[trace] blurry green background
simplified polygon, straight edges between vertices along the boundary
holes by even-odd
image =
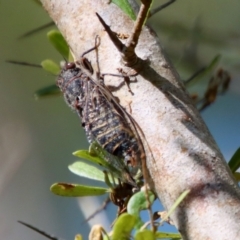
[[[85,235],[89,232],[88,224],[81,222],[100,205],[104,197],[97,199],[91,198],[79,199],[63,198],[53,195],[49,190],[50,184],[59,181],[83,183],[87,182],[69,172],[67,166],[77,159],[70,154],[75,150],[89,148],[78,118],[66,105],[61,96],[48,98],[38,101],[34,100],[33,93],[40,88],[54,83],[56,77],[49,74],[40,69],[7,64],[5,60],[15,60],[38,63],[49,57],[57,61],[63,58],[51,47],[46,37],[46,30],[24,39],[18,39],[23,33],[51,21],[44,10],[33,1],[27,0],[19,2],[8,0],[0,3],[0,115],[0,239],[10,240],[29,239],[44,239],[44,237],[18,224],[16,220],[22,220],[64,239],[73,239],[76,232]],[[240,145],[240,112],[239,108],[240,94],[239,72],[240,68],[240,1],[236,0],[225,1],[221,0],[203,1],[177,0],[174,4],[151,18],[149,22],[157,32],[163,45],[183,79],[187,78],[201,67],[207,65],[216,54],[222,54],[220,66],[229,71],[232,77],[232,82],[229,90],[224,96],[220,96],[215,104],[201,113],[227,161]],[[115,216],[110,213],[113,207],[109,206],[106,214],[97,215],[91,223],[102,223],[108,227]],[[156,6],[164,1],[155,1]],[[203,90],[203,85],[198,87]]]

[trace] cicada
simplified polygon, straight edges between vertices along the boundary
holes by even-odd
[[[95,142],[108,153],[106,160],[121,172],[122,181],[136,186],[135,178],[141,168],[143,158],[145,158],[144,148],[138,132],[138,127],[131,115],[127,113],[108,89],[104,83],[103,77],[98,74],[99,79],[93,78],[93,69],[90,63],[84,55],[98,47],[100,43],[99,37],[96,38],[95,46],[82,54],[80,61],[74,62],[67,62],[62,69],[62,70],[57,79],[57,85],[63,93],[66,103],[77,113],[81,120],[82,126],[85,130],[87,138],[90,144]],[[99,42],[97,45],[97,39]]]

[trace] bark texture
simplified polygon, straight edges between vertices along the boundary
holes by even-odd
[[[114,94],[119,98],[121,103],[141,127],[149,146],[148,152],[147,165],[153,186],[165,208],[169,209],[181,193],[186,189],[190,189],[191,193],[177,209],[171,217],[184,239],[193,240],[209,240],[238,239],[240,235],[240,191],[223,157],[209,131],[198,112],[192,104],[190,99],[173,67],[166,57],[155,33],[150,28],[144,27],[136,51],[137,55],[145,61],[137,77],[137,81],[130,84],[133,96],[129,92],[126,86],[121,87]],[[124,67],[121,61],[121,57],[96,17],[95,12],[97,12],[111,28],[114,32],[126,34],[132,33],[133,21],[127,16],[115,5],[102,0],[41,0],[44,7],[55,22],[67,41],[77,61],[83,52],[91,48],[94,44],[95,35],[101,36],[101,44],[99,48],[99,59],[101,73],[118,73],[117,68]],[[115,86],[122,82],[122,78],[107,77],[106,84]],[[94,67],[96,67],[96,54],[93,52],[87,55]]]

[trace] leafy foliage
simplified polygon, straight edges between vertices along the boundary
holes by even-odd
[[[41,67],[42,65],[43,69],[50,73],[54,75],[58,75],[59,74],[61,69],[60,70],[60,66],[53,61],[54,60],[47,59],[41,62]]]
[[[107,189],[98,187],[88,186],[76,184],[58,183],[54,184],[53,184],[50,189],[54,194],[67,197],[74,197],[93,196],[97,196],[105,194],[107,191]]]
[[[47,33],[47,36],[49,40],[55,48],[63,57],[63,58],[68,59],[69,57],[69,48],[67,43],[62,35],[59,31],[55,30],[52,30]]]

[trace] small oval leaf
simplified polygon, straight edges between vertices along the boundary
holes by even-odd
[[[50,188],[51,192],[52,192],[57,195],[68,197],[74,197],[93,196],[97,196],[102,195],[108,192],[108,189],[106,188],[96,187],[83,185],[64,183],[54,183]]]
[[[123,213],[123,214],[119,216],[115,223],[113,227],[112,240],[129,240],[131,232],[133,229],[136,222],[136,218],[133,216],[127,213]]]
[[[111,154],[104,149],[95,141],[93,142],[92,142],[89,148],[89,153],[94,156],[97,156],[99,161],[99,164],[110,170],[113,174],[121,178],[123,169],[126,167],[124,162],[123,159],[121,159]]]
[[[146,199],[146,193],[143,189],[143,191],[138,192],[133,195],[130,199],[127,206],[127,211],[129,214],[136,215],[138,216],[140,211],[143,210],[147,209],[148,205],[149,205],[147,200]],[[151,204],[153,203],[155,199],[155,195],[150,191],[148,191],[148,198]]]
[[[148,205],[149,205],[147,200],[146,199],[146,194],[145,190],[142,190],[142,191],[135,193],[130,199],[127,205],[127,211],[128,213],[133,215],[136,216],[136,222],[135,227],[138,231],[144,224],[140,217],[140,211],[143,210],[147,209]],[[155,199],[155,195],[150,191],[148,191],[148,198],[151,204],[153,203]]]
[[[140,231],[136,233],[135,238],[135,240],[155,240],[155,234],[151,231],[146,229],[141,231]]]
[[[79,150],[73,153],[73,155],[84,159],[96,164],[97,164],[109,170],[115,174],[115,175],[120,176],[121,176],[121,174],[119,170],[118,170],[104,159],[105,153],[106,152],[101,152],[100,154],[104,157],[101,157],[99,156],[97,151],[94,151],[93,147],[90,151],[86,150]],[[109,157],[114,158],[114,156],[110,155],[112,156],[106,156],[106,158]],[[95,146],[94,144],[93,146],[94,142],[90,147]],[[117,158],[115,161],[119,161]]]
[[[103,172],[97,168],[86,163],[82,162],[76,162],[68,166],[69,170],[75,174],[79,176],[95,180],[104,182],[104,179],[105,177]]]
[[[44,98],[42,97],[47,97],[57,95],[61,94],[60,93],[60,91],[58,87],[54,84],[55,85],[51,85],[41,89],[37,90],[34,94],[35,99]]]
[[[59,74],[61,70],[59,65],[52,60],[48,59],[45,59],[47,60],[43,60],[41,63],[41,67],[42,66],[44,70],[56,76],[57,75]]]
[[[93,163],[101,165],[101,159],[98,157],[91,154],[90,154],[88,150],[79,150],[72,153],[72,154],[77,157],[87,160]]]
[[[62,35],[59,31],[55,30],[52,30],[47,33],[47,36],[49,40],[58,52],[66,59],[68,59],[69,55],[69,48],[67,43]]]
[[[175,240],[182,239],[181,235],[177,233],[170,233],[160,232],[156,232],[155,235],[155,239],[173,239]]]

